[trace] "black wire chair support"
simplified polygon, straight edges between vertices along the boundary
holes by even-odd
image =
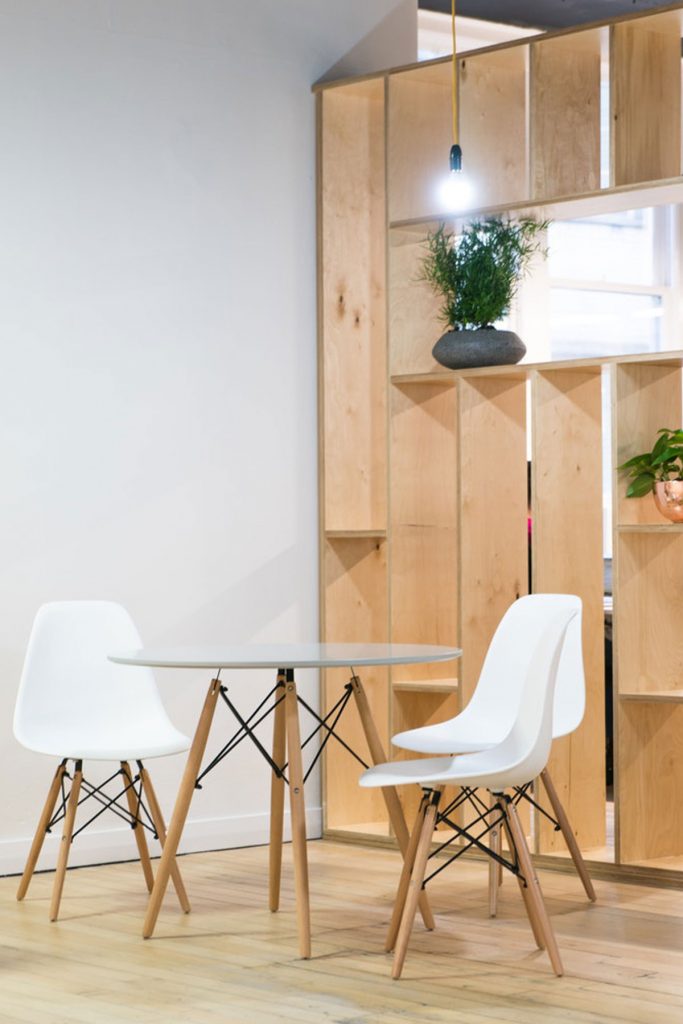
[[[83,777],[81,781],[81,789],[84,793],[77,802],[77,808],[91,800],[102,806],[72,834],[71,841],[108,810],[124,821],[133,829],[141,826],[146,829],[157,839],[158,835],[150,812],[143,799],[142,779],[140,773],[143,768],[142,761],[137,761],[138,773],[129,776],[121,766],[103,782],[96,786]],[[66,784],[67,778],[73,786],[73,776],[66,770],[62,773],[61,784],[60,803],[46,827],[46,833],[51,833],[53,828],[64,819],[71,790]],[[107,786],[120,776],[125,783],[123,789],[111,796],[104,792]],[[135,800],[135,813],[119,802],[132,790]],[[76,771],[82,771],[82,761],[75,760]],[[65,769],[69,759],[64,759],[62,765]]]

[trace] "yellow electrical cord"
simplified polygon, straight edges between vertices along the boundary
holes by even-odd
[[[452,45],[453,49],[452,60],[452,121],[453,141],[454,145],[459,143],[458,104],[458,97],[457,93],[458,85],[457,59],[456,52],[456,0],[451,0],[452,36]]]

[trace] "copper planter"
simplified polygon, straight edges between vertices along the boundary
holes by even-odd
[[[656,481],[653,491],[654,501],[659,511],[672,522],[683,523],[683,480]]]

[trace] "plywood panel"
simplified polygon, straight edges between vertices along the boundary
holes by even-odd
[[[326,529],[369,529],[386,527],[386,376],[384,126],[383,82],[377,82],[325,92],[321,146],[322,352],[324,456],[324,512]]]
[[[406,526],[394,526],[392,533],[391,580],[391,640],[397,643],[419,643],[457,645],[458,635],[457,612],[457,536],[455,526]],[[395,680],[453,678],[454,663],[437,663],[432,665],[396,666],[392,673]]]
[[[681,48],[680,16],[676,13],[614,24],[610,30],[610,89],[612,136],[612,185],[618,185],[678,176],[681,170]]]
[[[621,794],[619,820],[619,840],[620,858],[623,863],[683,854],[683,806],[680,795],[683,784],[683,759],[681,755],[681,738],[683,734],[683,706],[622,701],[620,705],[619,772]]]
[[[683,677],[683,533],[667,533],[652,533],[618,534],[615,615],[619,692],[642,693],[681,690]]]
[[[521,201],[529,196],[527,157],[526,74],[527,47],[519,46],[508,50],[503,50],[472,56],[460,62],[460,121],[464,171],[470,175],[476,191],[476,207]]]
[[[432,356],[432,348],[446,328],[439,319],[441,300],[422,278],[422,263],[426,255],[425,239],[416,240],[415,235],[396,230],[391,232],[389,250],[389,330],[390,374],[399,374],[427,372],[443,369]]]
[[[454,385],[440,386],[418,384],[392,388],[391,431],[391,525],[392,547],[391,570],[391,634],[393,642],[418,642],[453,644],[457,642],[457,437],[456,390]],[[430,666],[400,666],[393,670],[393,680],[452,678],[454,670],[453,664],[435,664]]]
[[[445,385],[415,384],[391,387],[391,449],[392,469],[391,492],[391,518],[393,526],[426,526],[455,527],[457,512],[457,421],[456,388],[454,383]]]
[[[600,79],[601,75],[600,32],[590,31],[531,43],[530,111],[531,121],[531,150],[533,197],[542,198],[592,191],[600,187]]]
[[[449,173],[448,159],[452,138],[451,73],[449,64],[442,64],[435,67],[428,66],[407,72],[392,75],[389,80],[388,105],[388,162],[389,220],[393,221],[433,215],[439,212],[439,186]]]
[[[473,378],[459,379],[460,485],[461,490],[460,583],[463,704],[469,700],[476,684],[486,651],[498,623],[511,603],[528,590],[528,559],[526,445],[526,381],[522,379]]]
[[[386,543],[368,538],[350,540],[335,540],[325,544],[324,559],[325,640],[331,642],[385,642],[388,638],[388,605]],[[334,828],[360,823],[386,822],[386,813],[380,791],[360,788],[357,780],[363,768],[338,744],[331,739],[326,747],[324,796],[326,828]],[[367,667],[360,672],[380,735],[386,748],[388,737],[388,670],[381,667]],[[369,755],[355,705],[350,702],[337,728],[343,739],[369,763]],[[324,685],[324,705],[326,713],[337,702],[349,677],[348,670],[326,670]]]
[[[652,449],[659,428],[668,427],[675,428],[681,425],[681,366],[632,363],[616,365],[613,385],[614,421],[613,441],[614,449],[613,463],[615,467],[637,454]],[[629,481],[625,474],[618,474],[615,483],[616,522],[622,524],[657,524],[667,521],[656,508],[650,495],[640,499],[626,499],[625,493]]]
[[[532,484],[533,591],[577,594],[583,601],[583,646],[586,687],[586,711],[583,722],[573,734],[555,741],[548,769],[582,848],[601,847],[605,842],[605,732],[604,623],[603,596],[601,375],[594,372],[564,370],[534,374],[532,384],[533,429]],[[562,836],[540,817],[538,834],[540,852],[552,852],[566,848]]]

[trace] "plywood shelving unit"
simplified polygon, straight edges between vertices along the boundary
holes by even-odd
[[[588,696],[582,728],[553,747],[552,774],[588,858],[614,861],[616,871],[675,880],[683,866],[683,805],[675,799],[683,776],[683,529],[666,523],[649,500],[626,501],[624,480],[613,474],[614,608],[615,848],[606,847],[602,536],[603,382],[608,377],[612,400],[613,466],[649,445],[659,426],[681,424],[683,354],[634,356],[451,372],[434,363],[438,302],[419,277],[425,234],[439,222],[462,223],[438,208],[436,184],[443,175],[450,143],[450,62],[439,61],[318,87],[321,557],[321,625],[323,639],[455,644],[465,651],[459,663],[374,670],[363,675],[385,748],[395,731],[451,716],[470,699],[494,627],[510,603],[529,590],[578,592],[584,602],[584,642]],[[465,54],[459,60],[462,142],[483,206],[469,215],[530,212],[556,219],[682,201],[680,3],[661,13],[637,16]],[[326,834],[391,842],[382,797],[357,787],[357,770],[341,748],[328,744],[323,778]],[[600,104],[609,94],[611,183],[600,188]],[[564,845],[540,817],[533,826],[536,853],[556,861],[566,855]],[[323,704],[329,710],[340,697],[346,674],[334,671],[323,680]],[[364,754],[366,748],[352,708],[340,728],[346,740]],[[532,448],[532,577],[529,581],[527,449]]]

